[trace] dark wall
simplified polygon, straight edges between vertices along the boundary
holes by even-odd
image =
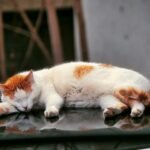
[[[29,42],[30,42],[30,37],[26,36],[22,33],[22,34],[14,32],[13,30],[7,27],[9,25],[11,25],[11,27],[18,27],[23,29],[24,30],[28,30],[19,14],[15,12],[4,13],[4,22],[6,26],[5,29],[5,46],[6,54],[7,72],[8,76],[9,76],[19,71],[31,69],[39,69],[45,67],[49,67],[53,65],[54,65],[53,62],[49,65],[38,47],[34,42],[32,54],[28,62],[24,66],[22,65],[26,51],[27,51]],[[74,55],[74,50],[73,19],[73,14],[72,9],[61,9],[57,11],[57,12],[59,24],[61,34],[63,50],[64,50],[64,55],[65,61],[69,61],[74,60],[75,56]],[[45,44],[49,50],[49,54],[52,56],[50,39],[49,34],[47,22],[46,12],[44,12],[42,18],[40,27],[38,31],[38,33]],[[35,25],[35,23],[39,13],[39,11],[28,11],[27,13],[33,24]]]

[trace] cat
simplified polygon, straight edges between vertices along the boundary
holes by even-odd
[[[127,109],[131,109],[130,117],[141,117],[143,114],[146,107],[150,106],[150,81],[145,77],[139,73],[135,71],[115,66],[109,64],[86,62],[70,62],[66,63],[54,66],[55,67],[34,71],[28,71],[19,73],[9,78],[5,82],[0,84],[1,97],[0,110],[0,115],[2,115],[19,112],[27,112],[34,108],[38,104],[45,108],[44,113],[45,117],[52,117],[59,116],[60,109],[64,106],[67,107],[85,108],[90,107],[99,107],[103,110],[103,114],[104,118],[111,117],[117,115],[121,113]]]

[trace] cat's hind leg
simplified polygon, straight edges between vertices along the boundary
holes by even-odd
[[[131,111],[130,116],[133,117],[141,117],[143,115],[145,108],[145,107],[141,102],[137,101],[133,101],[131,102],[130,103]]]
[[[104,95],[100,97],[98,101],[100,105],[103,110],[103,114],[104,118],[111,117],[112,117],[121,113],[125,110],[128,109],[127,105],[126,105],[119,100],[119,99],[112,95]]]
[[[145,105],[144,107],[145,103],[143,102],[147,101],[148,97],[146,93],[142,91],[138,90],[134,88],[122,88],[124,89],[117,90],[115,95],[122,101],[128,105],[131,109],[131,111],[130,116],[133,117],[141,117],[143,114],[145,109]]]

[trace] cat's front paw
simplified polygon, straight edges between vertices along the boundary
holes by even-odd
[[[55,107],[54,106],[46,108],[46,110],[44,112],[45,117],[48,117],[46,118],[51,117],[55,117],[59,116],[59,110]]]

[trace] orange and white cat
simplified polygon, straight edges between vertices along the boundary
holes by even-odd
[[[58,116],[60,110],[62,106],[71,107],[100,107],[103,109],[103,113],[104,117],[110,117],[119,114],[125,110],[131,107],[131,117],[140,117],[143,113],[145,109],[145,106],[150,106],[150,82],[147,78],[135,71],[106,64],[93,63],[81,62],[71,62],[55,66],[49,69],[44,69],[36,71],[32,71],[22,72],[15,75],[11,77],[4,83],[0,85],[0,89],[2,93],[0,107],[0,115],[13,113],[21,111],[22,112],[30,111],[37,104],[38,104],[45,108],[44,113],[45,117],[49,117]]]

